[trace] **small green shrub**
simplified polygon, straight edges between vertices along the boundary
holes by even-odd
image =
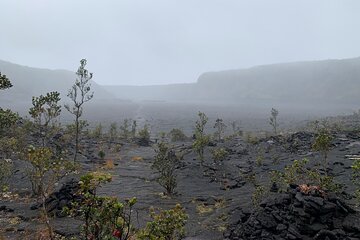
[[[329,150],[330,152],[332,140],[333,139],[329,131],[325,128],[321,129],[319,129],[314,142],[312,146],[313,150],[318,151],[320,152],[323,157],[323,167],[326,174],[327,174],[327,169],[328,165],[327,161],[328,155]]]
[[[157,213],[152,207],[150,211],[150,216],[152,219],[152,221],[147,223],[146,227],[138,232],[137,237],[140,240],[179,240],[183,238],[185,234],[185,229],[184,227],[187,221],[188,217],[181,205],[177,204],[173,209],[167,210],[161,210]]]
[[[0,136],[4,134],[8,129],[15,125],[18,120],[19,120],[19,116],[18,114],[13,112],[9,109],[4,109],[0,108]]]
[[[308,170],[306,169],[306,165],[309,163],[308,159],[304,159],[302,160],[294,160],[292,164],[288,166],[285,167],[283,175],[284,180],[286,183],[287,184],[305,184],[309,182],[310,181],[306,178],[307,176]]]
[[[206,113],[199,112],[198,114],[199,118],[196,122],[195,129],[195,139],[193,143],[192,147],[197,154],[198,156],[199,161],[200,159],[201,164],[203,164],[204,159],[204,155],[205,147],[209,144],[210,140],[210,137],[206,135],[205,134],[205,127],[208,121],[208,117],[204,114]]]
[[[101,123],[100,123],[98,124],[97,124],[94,130],[93,130],[91,134],[93,138],[97,139],[101,139],[103,136],[103,127]]]
[[[42,146],[45,146],[48,139],[50,138],[51,134],[55,132],[55,122],[57,118],[61,112],[61,106],[59,103],[61,99],[60,97],[60,93],[56,92],[48,92],[45,96],[41,95],[38,97],[32,97],[32,106],[29,110],[29,114],[33,119],[35,125],[42,140]]]
[[[168,135],[170,138],[172,142],[185,141],[187,140],[187,136],[185,135],[181,129],[175,128],[171,130],[168,134]]]
[[[160,185],[165,188],[168,195],[172,195],[174,192],[177,185],[176,177],[175,173],[176,169],[179,165],[179,160],[175,153],[175,151],[170,148],[169,147],[166,143],[162,142],[160,144],[159,142],[157,149],[155,150],[157,154],[156,154],[152,167],[154,169],[158,172],[159,176],[157,180]]]
[[[356,188],[355,192],[354,194],[357,200],[358,205],[360,205],[360,160],[355,160],[352,166],[352,170],[353,172],[352,176],[352,180]]]
[[[106,155],[104,151],[102,150],[101,149],[98,153],[98,157],[102,160],[106,159],[105,158],[105,154]]]
[[[260,167],[262,166],[264,161],[264,157],[263,153],[259,153],[256,158],[256,164],[259,168]]]
[[[138,134],[139,136],[139,141],[141,145],[148,146],[150,143],[150,135],[149,126],[145,124],[143,128],[143,129],[140,130]]]
[[[72,163],[68,161],[63,160],[54,158],[52,151],[48,148],[43,147],[41,148],[37,148],[30,146],[28,152],[27,161],[31,164],[31,168],[28,169],[28,175],[30,179],[31,184],[34,195],[38,197],[41,203],[41,212],[44,218],[48,231],[50,239],[54,239],[54,235],[52,227],[50,223],[49,217],[46,204],[46,201],[48,197],[53,191],[56,184],[65,176],[75,170],[76,166]]]
[[[338,192],[342,189],[340,185],[334,181],[333,177],[326,175],[320,174],[318,170],[314,169],[309,169],[305,166],[310,162],[306,159],[301,160],[294,160],[292,165],[285,167],[284,172],[273,172],[271,176],[272,177],[272,181],[278,183],[282,186],[286,186],[289,184],[293,184],[300,185],[304,184],[313,185],[319,186],[321,189],[332,192]],[[282,184],[280,182],[284,183]]]
[[[216,130],[214,134],[215,138],[220,142],[227,126],[225,124],[223,121],[223,119],[217,118],[214,127]]]
[[[0,152],[6,159],[10,159],[15,152],[19,151],[19,144],[18,140],[14,137],[2,137],[4,138],[0,138]]]
[[[108,134],[111,141],[113,141],[117,139],[118,135],[117,127],[117,123],[111,123],[110,125]]]
[[[216,162],[217,162],[225,160],[228,155],[229,155],[228,151],[224,148],[218,148],[212,151],[212,157],[215,163]]]
[[[32,186],[33,194],[37,196],[44,194],[49,194],[53,189],[54,184],[58,182],[60,179],[76,169],[76,165],[66,160],[54,158],[53,151],[49,148],[43,147],[37,148],[30,146],[28,150],[27,161],[32,165],[27,171]]]
[[[261,186],[257,186],[255,189],[255,190],[252,195],[252,202],[254,206],[254,207],[258,207],[259,205],[264,199],[267,193],[266,192],[265,187]]]
[[[80,190],[78,194],[82,197],[82,202],[74,202],[71,209],[63,209],[70,214],[79,216],[84,222],[81,231],[81,235],[82,239],[123,240],[132,239],[135,232],[135,230],[131,224],[133,207],[136,203],[136,198],[132,198],[124,202],[120,202],[116,197],[98,196],[96,190],[98,187],[106,183],[111,182],[112,178],[110,174],[98,172],[93,172],[82,176],[79,183],[80,185]]]
[[[7,190],[8,186],[8,181],[10,178],[13,172],[13,164],[11,160],[7,159],[0,159],[0,192],[5,191]]]
[[[124,119],[123,123],[120,127],[120,135],[122,139],[127,140],[129,139],[131,133],[129,119]]]

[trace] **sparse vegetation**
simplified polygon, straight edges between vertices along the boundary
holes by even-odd
[[[318,170],[312,169],[308,166],[309,160],[307,159],[300,160],[294,160],[292,164],[285,167],[284,172],[275,171],[271,173],[271,179],[272,183],[276,183],[280,187],[285,187],[291,184],[301,185],[308,184],[319,186],[321,189],[326,190],[332,192],[338,192],[343,188],[339,184],[335,182],[331,176],[321,174]]]
[[[90,84],[93,75],[86,70],[86,60],[82,59],[77,74],[77,78],[68,95],[72,103],[65,108],[76,118],[72,124],[63,127],[59,121],[61,110],[59,92],[52,92],[32,98],[32,105],[29,111],[31,118],[21,118],[10,110],[0,110],[0,200],[3,200],[1,225],[10,224],[6,231],[11,235],[21,235],[22,239],[27,239],[24,233],[29,231],[29,239],[70,239],[64,231],[62,224],[78,226],[82,224],[81,231],[72,239],[97,240],[133,240],[137,239],[152,240],[172,240],[185,238],[185,225],[188,219],[185,208],[190,210],[193,234],[211,229],[212,234],[234,234],[233,225],[228,210],[236,214],[238,224],[247,224],[248,214],[245,209],[235,206],[239,200],[244,206],[252,202],[256,214],[260,209],[280,211],[286,220],[287,194],[278,195],[285,198],[275,198],[260,204],[267,196],[283,192],[290,193],[291,198],[304,197],[304,201],[299,198],[304,207],[313,200],[320,200],[311,197],[324,197],[324,202],[334,197],[330,192],[338,193],[339,201],[336,205],[341,209],[341,197],[346,196],[351,202],[355,196],[360,206],[360,158],[357,151],[359,136],[359,129],[340,127],[336,124],[338,117],[312,123],[314,131],[296,132],[284,128],[279,135],[278,110],[272,108],[270,120],[274,133],[261,130],[254,122],[243,124],[249,127],[244,138],[236,137],[242,135],[238,122],[231,122],[232,134],[225,137],[226,125],[222,119],[216,118],[214,139],[205,131],[209,120],[205,113],[199,112],[192,139],[184,134],[192,126],[183,126],[189,119],[178,118],[180,122],[169,123],[150,114],[158,114],[158,110],[150,108],[143,112],[141,102],[136,102],[129,116],[140,119],[143,127],[139,129],[136,121],[128,118],[120,124],[104,121],[93,128],[86,127],[96,125],[96,120],[87,121],[82,119],[84,104],[94,98]],[[137,213],[136,198],[125,199],[121,197],[132,195],[132,191],[142,197],[140,211],[147,208],[144,204],[159,206],[182,202],[183,206],[178,204],[173,208],[160,209],[150,208],[150,222],[144,225],[146,219],[136,219],[144,215]],[[0,90],[13,86],[8,78],[0,73]],[[153,181],[157,181],[165,193],[154,192]],[[29,208],[41,216],[37,218],[22,209]],[[68,218],[58,218],[52,226],[53,218],[65,213],[69,214]],[[67,154],[74,150],[74,163]],[[307,156],[309,159],[291,160],[299,156]],[[327,215],[325,211],[321,216],[332,220],[333,216]],[[103,185],[113,180],[117,181],[104,188]],[[351,118],[351,124],[358,123],[358,119]],[[271,228],[277,230],[280,221]],[[295,200],[289,205],[297,208]],[[202,166],[194,162],[195,156]],[[119,121],[117,116],[109,121]],[[140,230],[134,226],[146,226]],[[148,118],[143,126],[144,116]],[[321,159],[321,165],[314,160]],[[77,154],[82,153],[81,159]]]

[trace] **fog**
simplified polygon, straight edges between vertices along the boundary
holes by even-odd
[[[354,29],[359,29],[360,18],[356,11],[360,6],[359,1],[300,1],[296,2],[255,0],[250,1],[188,0],[177,1],[153,0],[61,1],[42,0],[24,1],[2,0],[0,4],[0,24],[2,36],[0,42],[0,70],[10,78],[14,87],[2,92],[0,99],[2,106],[11,108],[26,117],[32,97],[51,91],[60,91],[63,104],[69,100],[66,96],[76,77],[75,72],[82,57],[88,60],[87,70],[94,73],[92,88],[96,97],[87,107],[85,115],[92,122],[111,122],[131,118],[150,122],[153,127],[163,127],[167,131],[182,124],[189,132],[193,131],[189,127],[199,111],[204,111],[213,119],[221,117],[229,121],[243,119],[247,128],[266,127],[271,107],[279,109],[284,121],[283,125],[316,117],[343,114],[350,114],[358,109],[360,82],[360,34]],[[73,118],[63,110],[61,121],[68,122]]]
[[[86,0],[30,0],[1,0],[0,5],[1,12],[0,19],[1,36],[0,43],[0,59],[23,65],[40,68],[76,70],[80,58],[88,58],[88,68],[95,73],[94,80],[100,85],[145,85],[195,82],[203,72],[245,68],[258,65],[285,62],[347,58],[360,56],[360,36],[359,32],[360,18],[358,12],[360,2],[356,0],[313,1],[309,0],[298,1],[278,0],[253,0],[249,1],[229,0],[225,1],[217,0],[108,0],[104,1]]]

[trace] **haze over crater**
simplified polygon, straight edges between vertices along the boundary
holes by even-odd
[[[337,59],[348,58],[360,56],[360,35],[357,30],[360,26],[360,17],[358,13],[360,2],[355,0],[313,1],[307,0],[294,2],[285,0],[268,1],[264,0],[241,1],[235,0],[222,1],[218,0],[151,0],[94,1],[82,0],[73,1],[35,0],[30,1],[12,0],[1,0],[0,5],[1,12],[0,19],[1,34],[0,47],[0,59],[28,66],[42,68],[76,70],[79,60],[84,57],[88,59],[88,68],[95,73],[94,81],[103,85],[145,85],[195,82],[203,72],[244,68],[257,65],[308,60]]]

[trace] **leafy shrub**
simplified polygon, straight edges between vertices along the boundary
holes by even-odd
[[[159,173],[159,177],[157,179],[158,183],[163,187],[166,189],[166,193],[170,195],[173,194],[177,184],[175,172],[176,168],[179,166],[179,160],[175,153],[175,151],[169,148],[167,144],[163,142],[162,142],[158,144],[158,148],[156,150],[156,154],[152,167],[154,169]]]
[[[121,240],[131,239],[135,231],[131,224],[132,212],[133,207],[136,203],[136,198],[132,198],[122,203],[116,197],[98,196],[96,190],[98,187],[112,180],[112,178],[110,174],[98,172],[93,172],[82,176],[79,183],[80,185],[80,192],[78,193],[83,199],[81,203],[76,202],[71,209],[64,209],[71,214],[77,215],[84,220],[84,223],[81,230],[82,239],[91,239],[112,240],[116,239]]]
[[[264,200],[265,196],[266,196],[266,192],[265,187],[261,186],[257,186],[255,189],[255,190],[252,195],[252,202],[255,207],[258,207],[262,200]]]
[[[11,160],[7,159],[0,159],[0,192],[7,190],[7,184],[9,179],[12,174],[13,168],[13,164]]]
[[[304,159],[302,160],[294,160],[292,164],[290,166],[286,166],[284,170],[283,176],[284,180],[287,184],[296,184],[301,185],[299,184],[304,184],[308,183],[309,180],[306,178],[308,171],[305,166],[309,163],[308,159]]]
[[[0,108],[0,136],[8,129],[13,126],[15,125],[19,118],[19,116],[18,114],[13,112],[9,109],[4,109]]]
[[[118,123],[111,123],[109,128],[109,132],[108,134],[111,141],[117,140],[115,139],[118,137],[117,124]]]
[[[255,145],[259,143],[259,138],[254,134],[250,132],[246,132],[245,135],[245,141],[250,144]]]
[[[260,167],[262,166],[264,161],[264,157],[263,153],[258,153],[258,155],[256,157],[256,164],[259,168]]]
[[[323,167],[326,174],[328,165],[327,161],[328,155],[329,150],[330,152],[331,147],[332,137],[328,130],[325,128],[321,129],[319,129],[314,142],[312,146],[313,150],[318,151],[320,152],[323,157]]]
[[[233,133],[234,136],[241,136],[243,135],[243,131],[241,129],[239,125],[241,124],[237,121],[233,121],[232,123],[231,121],[231,126]]]
[[[151,207],[150,214],[152,221],[148,222],[145,228],[139,231],[136,237],[140,240],[178,240],[183,238],[185,234],[185,229],[184,227],[187,221],[188,217],[181,205],[177,204],[173,209],[167,210],[160,210],[158,213]]]
[[[14,125],[19,118],[18,114],[14,113],[10,110],[8,109],[4,109],[0,107],[0,137],[6,129],[9,128]],[[12,87],[11,81],[4,75],[0,73],[0,90],[4,90]]]
[[[168,134],[168,135],[170,138],[172,142],[185,141],[187,140],[187,137],[181,129],[175,128],[171,130]]]
[[[224,124],[223,119],[217,118],[214,127],[216,130],[214,134],[215,138],[220,142],[222,138],[222,133],[223,135],[227,126]]]
[[[128,140],[131,133],[129,121],[131,120],[128,119],[124,119],[123,123],[120,127],[120,134],[121,136],[124,140]]]
[[[150,143],[150,134],[149,127],[146,123],[143,128],[143,129],[140,130],[138,134],[139,136],[139,141],[140,145],[144,146],[148,146]]]
[[[351,165],[353,172],[352,177],[353,183],[354,183],[356,187],[355,194],[356,200],[357,198],[358,205],[360,205],[360,160],[355,160],[352,166]]]
[[[31,168],[27,170],[32,186],[33,194],[37,196],[41,201],[42,209],[42,213],[45,219],[45,222],[47,226],[50,237],[50,239],[53,239],[53,232],[50,223],[47,209],[46,208],[46,200],[51,192],[52,192],[56,183],[62,178],[71,172],[75,170],[75,165],[68,161],[63,160],[54,158],[51,149],[43,147],[41,148],[37,148],[30,146],[28,152],[27,161],[31,164]]]
[[[13,153],[19,150],[18,147],[18,140],[14,137],[2,137],[4,138],[0,138],[0,153],[3,153],[5,158],[8,159],[9,159],[12,157]]]
[[[101,123],[97,124],[91,135],[92,135],[93,138],[97,139],[101,139],[103,135],[103,127]]]
[[[99,158],[102,160],[106,159],[105,158],[105,152],[102,150],[101,149],[98,153]]]
[[[74,170],[76,166],[70,162],[62,159],[57,159],[53,158],[53,154],[51,149],[45,147],[37,148],[30,146],[28,150],[28,154],[27,161],[31,164],[31,168],[27,170],[31,182],[34,195],[45,194],[49,193],[52,189],[51,183],[56,183],[60,179],[65,176],[70,172]]]
[[[283,186],[287,186],[289,184],[294,184],[299,185],[308,184],[315,185],[321,187],[321,189],[333,192],[338,192],[341,190],[341,186],[334,181],[333,177],[326,175],[320,174],[318,170],[314,169],[309,169],[305,166],[310,162],[306,159],[301,160],[294,160],[292,165],[285,167],[284,172],[272,172],[272,181],[275,182],[275,180],[279,182],[284,182],[279,184]]]
[[[12,85],[10,80],[8,79],[6,75],[1,74],[1,71],[0,74],[0,90],[4,90],[12,87],[14,85]]]
[[[225,158],[229,155],[228,151],[224,148],[218,148],[212,151],[212,157],[215,163],[216,162],[225,160]]]
[[[29,111],[30,116],[32,117],[42,139],[42,146],[45,146],[45,143],[50,134],[49,131],[50,130],[49,125],[52,123],[54,127],[54,122],[56,118],[60,115],[61,111],[61,106],[59,105],[60,97],[60,93],[56,92],[49,92],[45,96],[41,95],[38,97],[32,97],[32,106]]]

